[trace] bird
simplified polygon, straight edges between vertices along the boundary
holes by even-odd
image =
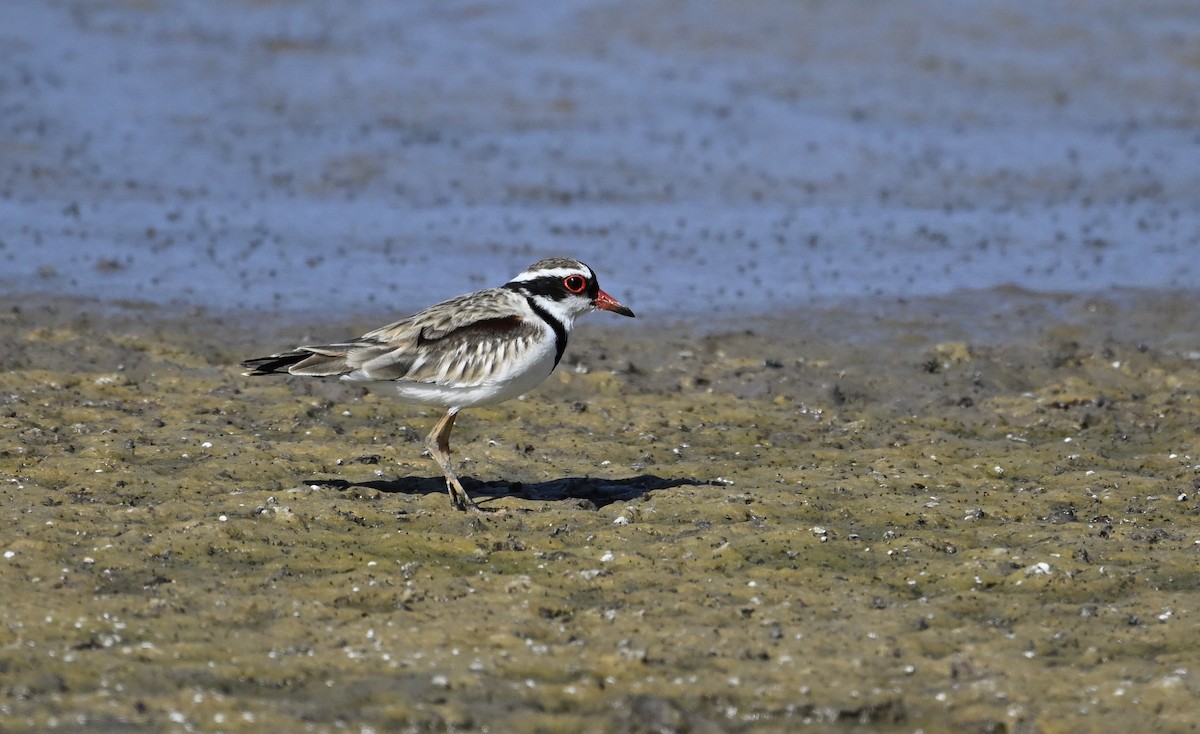
[[[441,407],[445,412],[426,437],[426,447],[442,471],[454,509],[481,511],[462,486],[451,465],[450,436],[458,413],[463,409],[498,404],[530,391],[548,377],[561,361],[576,318],[598,309],[634,318],[635,313],[601,289],[593,269],[576,259],[555,257],[538,260],[503,285],[454,297],[348,341],[322,345],[297,346],[291,350],[240,362],[247,376],[286,375],[335,378],[387,391],[404,403]]]

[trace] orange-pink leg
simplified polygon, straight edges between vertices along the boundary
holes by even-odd
[[[455,509],[480,511],[479,507],[469,497],[452,469],[450,458],[449,438],[457,415],[457,409],[451,409],[439,420],[427,437],[426,445],[431,454],[444,473],[448,490],[452,504]]]

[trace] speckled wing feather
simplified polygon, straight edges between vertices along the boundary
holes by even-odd
[[[327,345],[300,347],[290,352],[243,363],[259,374],[285,371],[295,375],[318,376],[340,376],[351,380],[374,381],[403,380],[461,387],[479,386],[495,376],[507,357],[533,348],[544,334],[544,325],[525,321],[521,296],[505,289],[490,289],[448,300],[409,317],[372,331],[353,341]]]
[[[364,334],[360,339],[387,342],[404,343],[413,338],[436,340],[477,322],[497,317],[520,316],[525,312],[525,305],[521,296],[507,289],[493,288],[456,297],[428,308],[404,319]]]

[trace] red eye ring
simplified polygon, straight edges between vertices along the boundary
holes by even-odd
[[[570,292],[574,294],[582,293],[587,288],[587,279],[580,275],[574,274],[566,277],[563,281],[564,287]]]

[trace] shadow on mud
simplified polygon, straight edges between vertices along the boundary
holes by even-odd
[[[484,482],[469,478],[461,478],[462,485],[473,499],[485,506],[490,499],[510,496],[539,501],[553,501],[576,500],[583,508],[601,508],[612,503],[637,499],[653,491],[683,486],[716,485],[720,482],[691,478],[665,478],[652,475],[640,475],[623,479],[608,479],[585,477],[568,477],[535,483],[510,482],[500,481]],[[365,488],[387,493],[421,494],[446,493],[445,481],[440,477],[420,477],[411,476],[388,480],[379,479],[355,483],[345,479],[328,479],[306,480],[305,483],[341,490]]]

